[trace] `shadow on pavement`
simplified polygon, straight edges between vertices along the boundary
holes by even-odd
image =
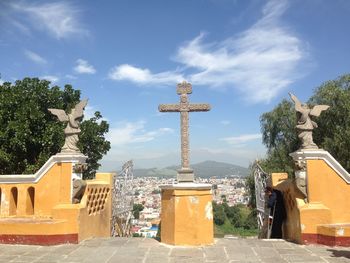
[[[334,257],[342,257],[350,259],[350,251],[343,250],[329,249],[327,250],[331,252],[332,252]]]

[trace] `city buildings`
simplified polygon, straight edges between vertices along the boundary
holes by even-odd
[[[154,177],[142,177],[133,179],[134,199],[134,204],[142,204],[144,208],[139,214],[139,219],[134,218],[132,221],[133,231],[136,235],[148,237],[155,237],[158,230],[158,225],[160,220],[161,206],[161,195],[159,186],[162,185],[171,184],[175,182],[175,178],[170,179]],[[229,176],[224,178],[210,178],[208,179],[196,178],[196,182],[213,184],[213,201],[220,203],[226,201],[230,207],[239,204],[248,204],[248,195],[245,186],[245,178],[234,176]]]

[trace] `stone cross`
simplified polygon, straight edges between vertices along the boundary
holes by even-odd
[[[188,100],[188,94],[192,94],[192,85],[185,81],[178,84],[177,87],[177,94],[180,95],[180,104],[160,104],[158,108],[160,112],[180,112],[181,130],[181,162],[182,166],[180,170],[178,170],[177,179],[178,182],[194,182],[194,175],[193,171],[190,167],[189,162],[189,112],[198,111],[210,111],[210,104],[190,104]]]

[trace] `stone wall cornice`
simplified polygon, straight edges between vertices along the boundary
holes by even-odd
[[[308,160],[323,160],[347,183],[348,184],[350,184],[350,175],[345,169],[329,152],[322,149],[311,149],[309,150],[299,150],[290,154],[290,155],[295,161]]]
[[[85,163],[87,157],[82,154],[56,154],[58,155],[51,156],[45,164],[34,174],[16,174],[4,175],[0,175],[0,183],[35,183],[39,181],[40,179],[54,164],[59,163]]]

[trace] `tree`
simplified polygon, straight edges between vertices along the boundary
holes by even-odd
[[[213,205],[213,213],[214,217],[213,217],[215,225],[222,225],[224,224],[226,219],[226,215],[224,209],[222,205],[218,205],[217,203],[213,201],[212,203]]]
[[[93,178],[96,172],[100,165],[98,161],[102,159],[103,155],[107,153],[110,148],[110,142],[105,139],[104,135],[108,132],[109,126],[105,120],[101,120],[102,116],[98,110],[91,119],[81,122],[81,133],[79,137],[79,141],[78,146],[82,153],[89,157],[86,161],[88,167],[86,171],[84,171],[84,178]]]
[[[227,198],[226,195],[222,194],[224,195],[221,195],[221,198],[222,202],[226,203],[227,202]]]
[[[248,215],[246,219],[245,220],[243,225],[244,229],[256,229],[258,228],[257,217],[257,210],[255,209],[253,209]]]
[[[249,196],[249,201],[248,206],[251,208],[256,208],[256,204],[255,187],[255,181],[253,167],[254,166],[250,165],[249,170],[250,170],[250,174],[246,177],[245,182],[245,187],[247,192]]]
[[[347,149],[350,144],[350,74],[346,74],[336,79],[326,82],[316,89],[313,95],[307,103],[309,105],[324,104],[332,106],[328,110],[322,113],[316,120],[318,128],[314,130],[314,141],[319,147],[328,151],[342,164],[344,168],[350,171],[350,151]],[[263,138],[263,143],[268,147],[268,154],[266,159],[262,160],[260,164],[267,173],[284,171],[292,175],[293,173],[293,161],[289,154],[295,151],[299,148],[300,144],[295,127],[296,123],[296,116],[293,104],[289,101],[283,100],[277,107],[270,112],[263,114],[260,119]]]
[[[50,87],[50,82],[36,78],[25,78],[22,80],[17,80],[14,85],[8,82],[3,83],[0,87],[0,174],[12,174],[33,173],[39,169],[48,159],[52,155],[58,153],[64,142],[64,132],[65,124],[58,122],[56,118],[48,112],[47,108],[55,108],[64,109],[69,112],[80,99],[80,91],[73,89],[71,85],[66,85],[62,91],[58,86]],[[101,121],[102,115],[97,111],[94,117],[89,120],[82,121],[81,127],[80,142],[78,146],[82,152],[88,156],[87,162],[88,166],[88,170],[84,173],[84,178],[91,178],[96,170],[99,166],[98,162],[102,157],[110,148],[110,143],[104,139],[104,135],[108,130],[108,125],[106,121]]]
[[[350,74],[346,74],[334,80],[328,81],[323,84],[315,91],[313,96],[310,98],[309,103],[314,105],[317,104],[325,104],[331,106],[327,111],[323,112],[317,120],[318,127],[314,133],[314,140],[316,144],[330,152],[342,165],[346,170],[350,171],[350,153],[349,149],[350,141]]]
[[[299,148],[299,143],[295,126],[296,124],[296,115],[293,104],[286,100],[284,100],[276,106],[272,111],[263,114],[260,119],[263,143],[267,146],[268,151],[268,155],[266,159],[261,161],[260,164],[265,171],[270,172],[277,172],[284,171],[292,174],[293,161],[289,154],[289,153],[293,152]]]
[[[135,219],[139,219],[140,212],[143,211],[144,207],[142,204],[134,204],[133,206],[133,210],[132,212]]]
[[[228,206],[228,204],[227,203],[223,203],[224,210],[227,218],[234,227],[239,227],[243,226],[243,218],[240,207],[238,205],[232,206]]]

